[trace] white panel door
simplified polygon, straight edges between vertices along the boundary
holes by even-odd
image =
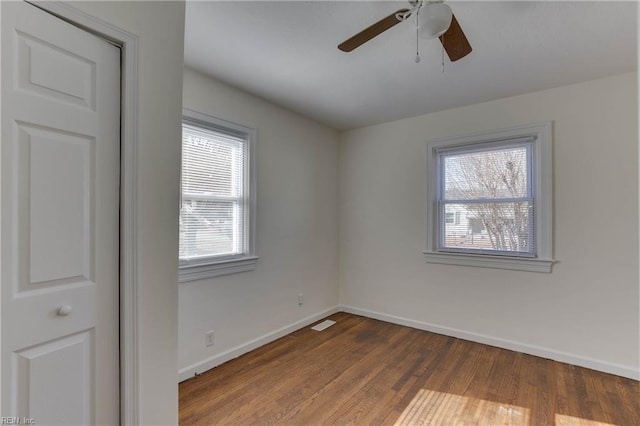
[[[102,39],[23,2],[1,2],[1,135],[0,152],[1,312],[2,415],[31,419],[40,424],[117,424],[119,420],[119,276],[120,50]]]

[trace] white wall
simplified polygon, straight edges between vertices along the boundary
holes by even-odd
[[[184,32],[184,3],[180,1],[160,2],[91,2],[71,2],[76,8],[139,36],[139,88],[138,193],[138,233],[137,237],[139,278],[139,423],[152,425],[177,424],[178,398],[176,379],[177,351],[177,255],[178,233],[177,210],[179,190],[182,79]]]
[[[184,70],[184,107],[257,129],[257,253],[260,258],[254,271],[240,273],[198,281],[179,284],[179,356],[180,378],[184,379],[213,366],[249,348],[266,335],[273,337],[275,331],[294,325],[300,326],[335,308],[338,303],[338,239],[337,235],[338,157],[338,134],[333,130],[189,69]],[[204,334],[210,330],[215,330],[215,346],[205,347]],[[298,307],[297,296],[299,292],[304,292],[304,304]]]
[[[633,73],[479,104],[344,132],[340,147],[340,301],[354,311],[376,315],[426,328],[430,328],[550,356],[635,377],[639,366],[638,192],[637,74]],[[554,257],[558,262],[550,274],[520,272],[424,263],[422,252],[425,245],[425,164],[427,139],[495,129],[548,120],[554,121]]]

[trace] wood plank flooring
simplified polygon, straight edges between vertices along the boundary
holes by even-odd
[[[294,425],[527,425],[590,426],[611,424],[629,426],[640,426],[640,387],[637,381],[502,349],[339,312],[329,317],[338,323],[321,332],[305,328],[180,384],[179,389],[180,421],[181,425],[258,425],[271,424]]]

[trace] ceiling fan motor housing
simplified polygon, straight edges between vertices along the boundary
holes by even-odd
[[[451,24],[453,14],[450,7],[442,2],[427,2],[418,12],[418,32],[420,37],[427,39],[439,37],[447,31]]]

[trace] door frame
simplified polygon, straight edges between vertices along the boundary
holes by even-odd
[[[84,12],[67,3],[56,1],[24,0],[29,3],[71,24],[91,33],[121,48],[121,90],[120,113],[121,125],[120,144],[121,148],[120,171],[120,219],[119,268],[120,320],[119,324],[120,346],[120,416],[122,424],[139,424],[139,388],[138,377],[139,331],[138,308],[137,215],[137,190],[138,112],[138,36]]]

